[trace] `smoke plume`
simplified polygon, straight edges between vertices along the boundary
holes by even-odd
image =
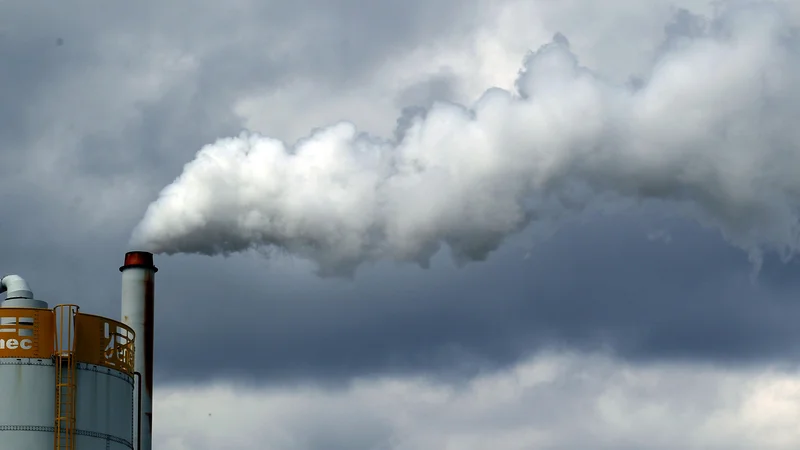
[[[800,65],[798,37],[788,17],[772,4],[732,7],[707,20],[686,13],[677,17],[648,72],[631,78],[636,82],[616,85],[581,65],[562,35],[527,56],[513,92],[491,88],[469,107],[444,102],[403,116],[393,137],[385,139],[360,133],[347,121],[317,131],[294,145],[248,132],[206,146],[149,208],[133,235],[131,244],[160,253],[224,254],[252,249],[279,249],[317,262],[322,273],[347,273],[365,261],[388,259],[424,263],[445,244],[458,261],[482,260],[509,236],[535,224],[557,221],[591,207],[602,209],[612,198],[634,205],[652,201],[668,203],[675,211],[721,230],[728,240],[756,257],[764,250],[791,256],[798,248],[800,184]]]

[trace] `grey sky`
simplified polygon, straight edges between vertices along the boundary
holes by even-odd
[[[487,262],[456,270],[444,257],[430,270],[384,264],[363,270],[354,282],[318,279],[300,269],[288,279],[257,258],[160,258],[158,372],[173,380],[234,372],[264,380],[301,376],[323,380],[365,373],[401,371],[452,371],[462,357],[501,366],[552,344],[586,348],[609,345],[628,358],[696,358],[734,362],[795,357],[793,316],[798,305],[789,298],[791,267],[768,261],[755,287],[749,284],[750,267],[744,254],[726,245],[716,234],[690,224],[666,224],[675,239],[668,244],[647,241],[649,218],[634,216],[591,220],[569,228],[532,248],[530,259],[508,245]],[[250,13],[240,17],[228,11],[215,21],[205,14],[187,16],[188,23],[170,28],[165,23],[179,11],[151,5],[122,14],[100,10],[90,16],[49,8],[40,15],[16,6],[22,22],[6,23],[0,48],[8,63],[2,72],[4,95],[3,168],[21,167],[7,175],[3,195],[8,214],[2,223],[7,237],[3,265],[32,279],[39,295],[53,302],[78,292],[85,307],[117,315],[117,266],[130,229],[159,187],[175,176],[194,151],[217,136],[234,133],[243,126],[230,111],[231,103],[246,92],[280,89],[288,77],[308,78],[333,90],[367,75],[380,60],[426,41],[461,33],[471,20],[451,21],[452,29],[435,25],[446,4],[423,7],[344,3],[293,9],[242,4]],[[458,78],[445,70],[402,88],[393,99],[397,108],[429,105],[431,100],[457,98]],[[672,40],[689,22],[685,11],[664,25]],[[168,68],[194,57],[189,69],[160,76],[156,63]],[[317,34],[270,42],[312,24]],[[209,371],[196,371],[211,351],[221,362]],[[230,321],[223,340],[208,328]],[[152,69],[162,87],[139,79]],[[222,342],[237,340],[240,352],[223,350]],[[61,13],[78,20],[73,24],[56,20]],[[225,31],[235,25],[243,27],[236,35]],[[120,20],[120,28],[109,26],[108,21]],[[337,39],[354,47],[335,45]],[[122,77],[127,67],[134,76]]]
[[[382,77],[417,49],[452,48],[491,31],[519,64],[525,55],[516,50],[537,47],[561,30],[587,62],[612,77],[628,79],[653,56],[666,31],[691,29],[685,14],[669,27],[679,6],[706,14],[709,4],[698,1],[654,1],[651,8],[626,0],[597,12],[588,0],[561,7],[538,0],[517,2],[516,14],[499,14],[509,2],[324,0],[284,2],[147,1],[123,6],[84,1],[67,3],[6,1],[0,6],[0,269],[26,277],[38,297],[51,303],[79,303],[86,312],[119,316],[119,268],[131,232],[147,206],[204,144],[247,128],[292,140],[337,119],[349,119],[389,138],[403,109],[443,101],[466,101],[505,59],[473,56],[487,75],[466,73],[471,58],[444,57],[414,77],[414,66],[394,78]],[[306,262],[279,255],[271,260],[255,253],[212,258],[195,256],[157,257],[156,381],[166,387],[240,380],[267,390],[305,383],[344,386],[356,379],[416,375],[432,382],[464,383],[488,369],[509,369],[544,351],[609,351],[628,364],[678,363],[717,364],[728,367],[795,364],[799,355],[800,264],[769,255],[754,282],[746,253],[729,245],[717,232],[689,222],[660,219],[658,206],[607,217],[588,216],[548,238],[536,237],[547,230],[528,230],[483,261],[456,268],[445,254],[437,255],[430,269],[386,262],[361,268],[353,280],[319,279]],[[318,420],[319,435],[279,449],[364,448],[385,437],[397,424],[374,419],[373,430],[335,422],[335,415],[322,410],[317,417],[297,419],[297,436]],[[623,438],[614,437],[598,448],[628,449]],[[372,405],[352,413],[368,421]],[[353,432],[336,441],[337,425]],[[577,436],[562,448],[582,448]],[[464,43],[464,55],[478,51]]]

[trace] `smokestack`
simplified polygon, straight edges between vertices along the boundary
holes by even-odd
[[[158,269],[154,266],[152,253],[140,251],[126,252],[124,264],[119,270],[122,274],[122,321],[135,331],[135,348],[134,369],[139,375],[134,400],[134,450],[152,450],[152,402],[153,360],[154,280],[155,274]]]

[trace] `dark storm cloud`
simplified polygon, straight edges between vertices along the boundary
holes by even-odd
[[[219,4],[140,2],[133,8],[84,2],[66,4],[4,2],[0,7],[0,168],[0,199],[4,212],[0,221],[0,268],[6,272],[18,272],[30,280],[37,295],[51,303],[78,302],[87,310],[118,317],[119,285],[117,269],[132,225],[158,187],[172,180],[186,159],[205,143],[218,136],[238,132],[242,125],[231,111],[232,103],[252,89],[279,89],[282,82],[299,77],[318,80],[340,88],[357,82],[363,73],[396,51],[417,45],[419,39],[430,39],[450,31],[438,23],[438,14],[454,4],[440,1],[425,9],[411,3],[383,5],[373,2],[305,2],[239,2],[237,8]],[[150,56],[162,46],[193,56],[197,65],[157,98],[139,99],[128,93],[125,76],[142,74]],[[110,217],[101,228],[91,223],[86,212],[103,213],[99,201],[117,180],[130,179],[144,195],[119,198],[118,203],[131,210],[130,216]],[[126,116],[136,113],[119,127],[104,127],[101,121]],[[51,157],[59,160],[54,174],[38,167]],[[65,148],[65,136],[75,139],[75,144]],[[98,80],[108,69],[114,75]],[[87,187],[77,182],[95,180]],[[287,46],[283,54],[273,49]]]
[[[83,141],[75,162],[79,171],[99,176],[159,168],[163,171],[158,183],[166,182],[198,147],[212,138],[238,131],[242,127],[229,109],[242,95],[262,89],[279,89],[283,83],[300,78],[311,79],[337,90],[359,83],[361,75],[402,51],[453,30],[440,24],[443,16],[455,27],[466,22],[459,17],[469,17],[471,3],[448,0],[430,3],[378,2],[359,0],[276,2],[240,2],[237,9],[217,4],[142,2],[135,8],[98,6],[89,1],[68,6],[32,3],[0,5],[0,56],[4,62],[0,72],[0,139],[5,145],[4,163],[9,157],[10,146],[23,153],[27,145],[53,126],[52,119],[62,122]],[[156,99],[128,98],[116,89],[125,89],[124,80],[110,80],[105,86],[86,74],[88,70],[101,71],[104,66],[135,71],[163,47],[181,54],[191,54],[197,63],[173,89]],[[103,98],[112,114],[139,112],[120,134],[86,133],[69,116],[92,115],[80,97]],[[75,93],[66,104],[46,97],[68,81]],[[65,111],[62,117],[52,117],[50,110]]]
[[[242,125],[230,110],[234,102],[247,93],[280,88],[283,82],[300,78],[315,80],[336,89],[359,83],[362,74],[399,50],[411,48],[420,41],[451,31],[438,23],[442,13],[450,11],[449,20],[457,24],[451,1],[436,2],[425,8],[409,2],[384,4],[363,1],[309,2],[239,2],[236,9],[215,4],[142,2],[136,8],[101,6],[88,2],[59,5],[11,2],[0,5],[0,99],[1,171],[19,173],[19,167],[37,164],[30,146],[54,134],[44,145],[52,148],[51,154],[62,159],[60,170],[63,180],[25,178],[17,181],[19,192],[36,190],[41,184],[66,183],[85,175],[101,180],[133,175],[147,181],[144,190],[169,182],[191,154],[214,137],[238,132]],[[179,55],[192,55],[195,66],[156,98],[136,98],[124,76],[142,76],[145,70],[159,71],[158,63],[146,70],[162,47]],[[52,213],[51,205],[27,201],[29,208],[44,216]],[[102,126],[105,119],[128,120],[120,127]],[[75,149],[61,149],[65,136],[76,139]],[[91,202],[98,192],[86,191],[80,194]],[[97,80],[108,67],[110,71],[105,80]],[[85,122],[94,123],[94,129],[82,129]],[[6,190],[4,197],[19,196]]]
[[[458,84],[459,81],[456,75],[448,71],[444,71],[421,82],[409,86],[404,89],[396,96],[395,103],[401,108],[415,107],[430,108],[434,102],[445,101],[455,102],[458,98],[459,89]]]
[[[640,219],[616,218],[570,228],[535,248],[529,260],[509,246],[486,262],[457,270],[440,261],[429,272],[406,266],[383,265],[362,271],[355,283],[317,279],[300,270],[295,274],[272,270],[261,258],[159,258],[156,360],[161,379],[188,380],[232,374],[279,379],[295,376],[320,380],[381,371],[468,373],[483,364],[505,365],[527,353],[555,345],[595,347],[608,343],[630,358],[699,358],[742,362],[793,357],[796,266],[767,262],[757,287],[749,284],[750,269],[745,256],[711,233],[681,224],[669,228],[674,238],[669,245],[647,240]],[[364,74],[402,50],[469,25],[470,8],[463,2],[318,1],[253,3],[141,2],[123,9],[88,1],[59,5],[30,2],[7,2],[0,5],[0,173],[8,176],[0,187],[3,213],[0,223],[0,269],[28,278],[36,294],[47,302],[78,302],[86,312],[119,316],[119,275],[118,270],[131,228],[149,200],[199,147],[216,137],[237,132],[242,123],[230,112],[231,103],[249,91],[277,89],[296,77],[306,77],[334,89],[359,84]],[[111,66],[135,71],[160,43],[197,57],[196,64],[166,92],[146,100],[128,96],[123,81],[102,85],[82,75]],[[38,138],[63,124],[78,140],[68,166],[56,175],[28,177],[19,174]],[[119,198],[131,214],[93,227],[84,215],[115,179],[131,177],[147,195]],[[432,100],[451,100],[456,81],[446,75],[400,93],[397,106],[428,106]],[[129,110],[138,113],[115,131],[81,129],[78,116],[112,116]],[[92,189],[60,192],[85,177],[99,180]],[[108,53],[108,43],[131,40],[125,53]],[[91,111],[82,99],[99,99],[109,110]],[[76,95],[47,97],[61,92],[67,82]],[[62,152],[54,139],[52,153]]]
[[[751,283],[752,268],[744,253],[727,245],[716,233],[679,222],[664,223],[644,220],[639,215],[591,220],[568,228],[535,247],[529,258],[509,247],[485,264],[472,264],[461,270],[453,269],[445,258],[429,270],[385,266],[361,271],[355,284],[262,276],[260,284],[248,281],[270,271],[239,257],[199,267],[201,259],[162,258],[159,361],[161,376],[168,378],[204,378],[224,374],[275,379],[340,379],[360,373],[395,372],[425,372],[447,377],[472,375],[482,369],[507,366],[525,355],[554,347],[612,351],[631,360],[703,360],[735,365],[769,361],[791,361],[797,354],[795,342],[800,336],[795,323],[800,306],[791,293],[797,284],[775,282],[793,269],[769,260],[755,284]],[[667,227],[673,236],[669,244],[646,237],[656,227]],[[188,267],[205,282],[197,285],[176,268],[179,263]],[[196,366],[213,354],[214,366],[197,373]],[[215,298],[217,305],[198,304],[200,298]],[[207,333],[196,327],[213,324]],[[253,299],[245,304],[236,300],[240,298]]]
[[[79,67],[91,62],[87,55],[61,48],[56,45],[55,38],[49,33],[43,36],[21,36],[10,31],[0,32],[0,92],[0,141],[5,145],[1,156],[4,164],[0,165],[2,173],[7,173],[13,166],[11,158],[23,151],[27,142],[35,138],[37,132],[41,132],[41,124],[30,119],[36,114],[30,107],[37,94],[37,90],[45,85],[67,67]]]
[[[82,245],[94,254],[123,246],[132,225],[161,185],[169,183],[195,151],[216,137],[238,133],[243,125],[232,109],[236,101],[249,94],[280,90],[286,82],[299,79],[312,80],[336,90],[359,84],[364,73],[402,50],[452,31],[437,22],[440,14],[454,4],[448,0],[419,8],[420,3],[386,4],[356,1],[283,3],[239,2],[235,8],[219,4],[141,2],[134,8],[79,2],[68,5],[11,2],[0,5],[0,120],[0,174],[7,175],[0,183],[0,202],[19,205],[26,213],[9,215],[3,220],[8,249],[20,245],[22,250],[38,243],[11,238],[21,226],[66,245]],[[128,209],[124,214],[106,213],[101,202],[111,194],[122,197],[115,203]],[[177,74],[169,74],[177,58],[191,56],[189,67]],[[166,88],[158,89],[137,80],[164,76]],[[104,216],[101,230],[84,216]],[[112,186],[126,183],[138,187],[134,190]],[[460,23],[451,12],[453,27]],[[464,4],[461,11],[468,16],[469,8]],[[144,87],[157,92],[137,92]],[[58,252],[59,245],[53,245],[50,252]]]
[[[396,123],[394,134],[394,142],[400,142],[408,130],[413,124],[415,119],[425,117],[431,106],[437,102],[457,102],[459,89],[457,76],[445,70],[427,79],[407,87],[396,95],[395,103],[401,111]]]
[[[463,23],[458,14],[469,16],[469,3],[448,1],[436,2],[381,3],[368,1],[240,2],[236,4],[139,2],[135,7],[104,5],[82,1],[63,4],[6,2],[0,5],[0,168],[0,199],[4,212],[0,221],[0,267],[6,273],[19,273],[29,280],[37,296],[51,303],[79,302],[85,310],[115,317],[119,315],[119,274],[117,270],[132,226],[158,187],[172,180],[189,156],[214,137],[238,132],[242,125],[231,109],[234,102],[247,93],[281,89],[284,83],[301,77],[340,90],[359,83],[364,73],[401,51],[450,32]],[[152,59],[164,48],[175,56],[192,55],[194,65],[157,96],[136,97],[127,78],[162,70]],[[116,200],[131,212],[118,216],[103,212],[100,200],[120,180],[132,183],[127,193],[145,192]],[[193,279],[197,274],[179,267],[171,273]],[[202,295],[194,305],[201,307],[214,299]],[[95,224],[88,213],[111,216]],[[52,159],[55,172],[43,167]],[[444,14],[452,27],[442,27]]]

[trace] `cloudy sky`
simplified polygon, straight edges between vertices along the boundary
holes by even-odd
[[[793,125],[798,82],[800,6],[795,2],[764,4],[751,11],[737,4],[691,0],[460,0],[326,0],[270,1],[144,0],[127,5],[77,0],[70,2],[0,1],[0,199],[2,203],[0,268],[27,278],[38,298],[54,303],[80,303],[84,311],[119,317],[119,267],[133,231],[161,190],[175,180],[203,146],[246,130],[292,143],[318,128],[347,120],[369,135],[393,139],[410,112],[450,103],[470,105],[492,86],[512,91],[529,52],[567,38],[570,52],[599,79],[635,90],[656,78],[664,54],[713,36],[734,36],[740,44],[704,72],[689,64],[677,67],[684,78],[718,76],[705,90],[752,68],[725,64],[752,55],[764,85],[775,86],[757,110],[766,124],[751,135],[776,137],[755,179],[770,188],[769,221],[732,221],[743,211],[758,211],[764,196],[747,197],[753,209],[715,209],[712,201],[702,204],[710,214],[673,214],[681,206],[647,202],[602,213],[587,207],[566,222],[542,221],[509,233],[483,261],[454,260],[444,246],[424,265],[396,258],[367,258],[350,277],[319,277],[319,261],[282,249],[268,253],[256,250],[213,256],[181,253],[158,256],[154,446],[172,449],[376,450],[481,449],[794,449],[800,447],[800,344],[800,264],[784,257],[797,248],[798,136]],[[740,137],[742,147],[714,148],[705,153],[725,158],[766,146]],[[674,109],[670,118],[694,121],[689,109]],[[768,243],[760,261],[753,249]],[[717,101],[739,94],[725,89]]]

